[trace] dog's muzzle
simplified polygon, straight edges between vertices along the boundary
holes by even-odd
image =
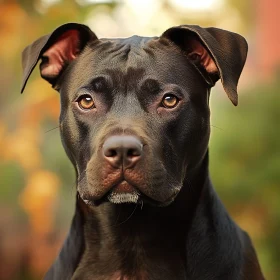
[[[113,185],[111,189],[108,193],[106,197],[110,202],[115,203],[137,203],[140,196],[140,192],[135,188],[133,180],[129,180],[125,175],[127,172],[127,170],[133,170],[135,166],[140,160],[142,156],[143,150],[143,145],[140,140],[136,137],[131,135],[114,135],[107,138],[104,143],[102,149],[102,156],[104,160],[110,167],[114,169],[119,170],[119,178],[118,182]]]

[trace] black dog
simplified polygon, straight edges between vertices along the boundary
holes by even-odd
[[[208,173],[208,143],[210,131],[208,102],[211,88],[220,77],[230,101],[237,106],[237,83],[246,59],[247,43],[240,35],[216,28],[204,28],[186,25],[170,28],[159,37],[148,38],[135,36],[124,39],[100,39],[85,25],[70,23],[57,28],[52,34],[42,37],[26,48],[23,53],[24,76],[22,90],[39,59],[43,60],[40,66],[41,76],[60,92],[61,102],[60,128],[63,145],[69,158],[75,167],[77,178],[77,199],[76,210],[69,235],[58,258],[44,278],[60,280],[75,279],[114,280],[118,279],[157,280],[258,280],[263,279],[256,255],[248,235],[233,222],[213,189]]]

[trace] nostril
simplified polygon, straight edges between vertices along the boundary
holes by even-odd
[[[117,155],[117,151],[114,149],[107,149],[104,151],[104,155],[107,157],[116,157]]]
[[[141,153],[140,149],[131,148],[127,150],[127,157],[132,157],[130,158],[135,157],[142,155],[141,154]]]

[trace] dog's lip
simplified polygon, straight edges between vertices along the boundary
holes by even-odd
[[[140,187],[128,178],[123,174],[111,185],[106,187],[107,191],[97,196],[93,194],[89,193],[81,195],[82,200],[88,205],[97,206],[104,202],[108,202],[108,196],[116,194],[117,195],[125,195],[138,193],[138,203],[142,204],[146,202],[151,205],[160,206],[160,207],[169,205],[174,199],[177,196],[173,194],[164,200],[158,200],[154,198],[142,191]]]
[[[152,199],[145,195],[141,193],[140,192],[139,197],[137,204],[141,204],[143,208],[143,203],[147,203],[152,206],[157,207],[164,207],[169,205],[171,201],[165,202],[159,202],[153,199]],[[98,206],[104,202],[109,202],[108,198],[109,192],[101,198],[96,200],[88,199],[81,197],[85,204],[89,205],[90,206]]]
[[[136,188],[131,184],[125,180],[123,180],[119,183],[118,183],[114,186],[113,187],[110,191],[110,192],[114,191],[116,193],[131,193],[136,191]]]
[[[141,198],[143,194],[139,191],[137,187],[130,183],[124,178],[122,178],[122,179],[112,186],[109,191],[104,194],[101,198],[97,199],[93,199],[89,197],[84,195],[80,196],[84,202],[88,205],[92,206],[96,206],[100,204],[100,203],[104,201],[108,201],[108,196],[113,193],[117,194],[121,194],[138,193],[140,199],[140,196]]]
[[[111,193],[117,193],[122,194],[133,193],[137,192],[139,196],[138,199],[137,203],[143,205],[143,203],[147,203],[152,206],[159,207],[164,207],[169,205],[169,204],[174,200],[169,198],[168,200],[164,202],[160,202],[153,199],[149,197],[141,192],[136,188],[130,185],[129,186],[129,191],[125,190],[121,190],[127,182],[123,183],[122,181],[123,185],[119,186],[121,184],[118,184],[112,189],[100,198],[98,199],[94,199],[87,197],[80,196],[84,202],[86,204],[90,206],[98,206],[104,202],[109,202],[108,197]]]

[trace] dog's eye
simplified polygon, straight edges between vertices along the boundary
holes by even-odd
[[[84,95],[80,97],[77,101],[80,108],[84,110],[89,110],[95,107],[94,101],[93,100],[91,96],[89,95]]]
[[[178,104],[179,100],[177,97],[172,94],[167,94],[163,97],[162,104],[165,108],[173,108]]]

